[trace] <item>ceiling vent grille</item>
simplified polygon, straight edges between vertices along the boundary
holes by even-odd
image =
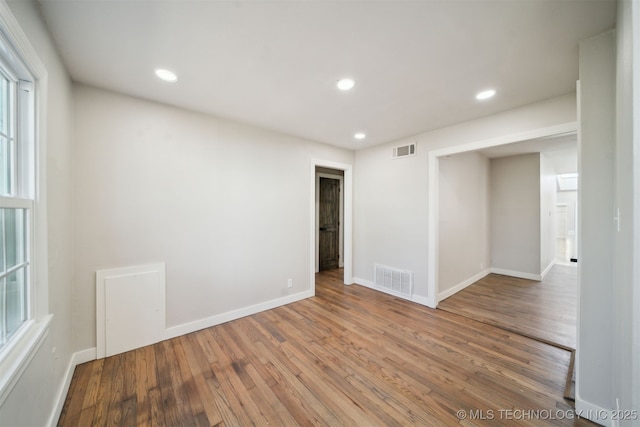
[[[416,143],[412,143],[407,145],[399,146],[393,148],[393,154],[392,156],[394,159],[406,157],[413,156],[416,154]]]
[[[409,298],[412,296],[413,286],[413,272],[398,269],[384,266],[379,264],[374,264],[374,286],[386,292],[396,295]]]

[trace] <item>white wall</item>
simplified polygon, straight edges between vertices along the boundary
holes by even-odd
[[[614,397],[618,398],[621,409],[634,409],[640,413],[640,196],[640,123],[637,116],[640,111],[640,7],[637,1],[624,0],[618,2],[616,45],[617,58],[616,67],[616,121],[615,164],[616,168],[615,185],[616,206],[620,211],[620,231],[616,233],[615,257],[614,344]],[[632,421],[625,425],[633,425]]]
[[[578,263],[579,291],[577,347],[576,358],[577,377],[576,392],[576,408],[580,410],[597,408],[610,409],[614,406],[613,388],[614,308],[614,225],[613,221],[614,203],[615,65],[614,33],[611,31],[581,42],[579,48],[580,66],[579,171],[579,244]]]
[[[412,137],[356,152],[356,176],[354,186],[354,235],[355,263],[354,274],[359,280],[373,281],[373,263],[386,265],[414,271],[414,294],[422,298],[427,298],[428,220],[428,187],[429,183],[428,152],[446,147],[459,146],[572,122],[576,121],[575,94],[568,95],[529,105],[483,118],[428,132]],[[392,147],[414,141],[418,143],[416,156],[395,160],[391,158]]]
[[[540,258],[541,262],[540,267],[540,273],[542,274],[548,271],[553,265],[556,257],[556,191],[557,187],[556,172],[553,163],[543,152],[540,156],[540,238],[541,242],[540,246],[541,250]]]
[[[440,160],[439,195],[440,199],[439,232],[439,294],[457,287],[490,267],[489,204],[489,159],[476,151],[449,156]]]
[[[9,1],[7,3],[48,72],[48,88],[46,110],[47,175],[48,217],[49,311],[55,315],[48,336],[44,344],[36,355],[0,410],[0,424],[8,426],[29,425],[45,425],[53,409],[64,382],[74,349],[72,334],[72,232],[73,214],[71,208],[72,194],[71,190],[72,110],[71,82],[44,27],[36,6],[30,1]]]
[[[540,214],[541,210],[540,183],[540,153],[519,155],[491,159],[490,172],[490,185],[491,201],[490,206],[491,228],[491,264],[492,268],[523,274],[539,275],[541,262]]]
[[[167,296],[167,326],[171,327],[208,318],[289,295],[310,291],[310,232],[311,227],[309,178],[312,157],[348,164],[354,163],[352,152],[212,117],[83,86],[75,86],[75,197],[76,218],[74,298],[79,301],[75,326],[77,343],[82,349],[96,346],[95,315],[95,270],[156,262],[166,262]],[[293,288],[287,289],[288,278],[293,279]]]

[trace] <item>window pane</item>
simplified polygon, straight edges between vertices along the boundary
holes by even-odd
[[[21,268],[8,276],[6,279],[6,289],[5,300],[6,314],[5,312],[6,335],[9,336],[17,330],[22,323],[26,320],[26,315],[25,280],[25,269]]]
[[[31,288],[29,284],[31,272],[28,238],[30,234],[28,215],[31,211],[27,200],[33,200],[35,193],[35,118],[34,79],[6,39],[4,34],[0,34],[0,199],[3,203],[0,207],[0,349],[10,341],[17,331],[29,318],[31,303]],[[12,208],[8,206],[20,206],[20,208]]]
[[[4,224],[6,260],[6,270],[25,261],[25,230],[24,225],[25,209],[17,209],[5,208],[4,211]]]
[[[11,195],[12,189],[12,164],[11,141],[0,134],[0,195],[5,195],[3,196]]]

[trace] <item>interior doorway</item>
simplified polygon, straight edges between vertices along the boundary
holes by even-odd
[[[316,168],[316,239],[317,243],[316,258],[316,272],[343,267],[344,233],[342,225],[344,221],[344,201],[343,197],[344,189],[344,171],[325,168]]]
[[[353,219],[353,165],[313,158],[310,165],[310,220],[309,224],[310,230],[310,283],[311,289],[315,294],[315,277],[319,269],[319,230],[318,213],[319,177],[323,174],[341,180],[341,205],[339,236],[340,241],[339,246],[340,253],[339,260],[339,265],[342,269],[343,284],[353,284],[352,267],[353,249],[352,249]]]
[[[340,234],[340,201],[341,195],[339,179],[320,176],[319,179],[319,211],[318,218],[319,226],[318,230],[319,234],[319,249],[318,253],[319,263],[319,271],[339,268],[340,256],[341,249],[339,236]]]
[[[568,131],[502,144],[494,144],[455,153],[447,152],[430,164],[440,169],[435,177],[441,197],[434,200],[443,211],[437,210],[435,214],[445,218],[434,229],[437,238],[444,237],[444,244],[438,239],[434,247],[437,262],[435,300],[438,308],[489,324],[571,351],[576,349],[578,279],[572,252],[577,237],[577,197],[578,142],[576,132]],[[463,245],[472,246],[473,241],[459,224],[453,225],[463,231],[460,238],[448,231],[453,227],[445,222],[456,219],[454,208],[480,219],[476,225],[464,215],[462,225],[471,224],[475,230],[482,230],[485,215],[492,219],[487,243],[480,238],[480,249],[468,255],[459,248]],[[462,276],[459,283],[448,281],[452,267],[467,274],[468,279]],[[490,253],[490,264],[476,264],[484,252]],[[453,240],[455,253],[447,249]],[[472,196],[481,194],[481,200],[474,200]],[[490,201],[483,205],[483,197]],[[463,271],[463,267],[476,268]],[[471,205],[466,206],[459,199]]]
[[[565,139],[568,144],[570,139],[575,146],[577,126],[575,121],[563,124],[514,135],[479,141],[459,146],[443,148],[429,152],[429,180],[428,185],[429,205],[428,228],[429,232],[428,247],[428,266],[429,272],[427,284],[428,286],[427,305],[435,309],[444,295],[440,294],[439,284],[439,234],[440,230],[439,197],[440,160],[456,154],[477,151],[488,157],[506,156],[542,151],[533,147],[541,144],[545,144],[552,140],[557,143]],[[555,239],[555,227],[552,227],[552,239]],[[554,253],[556,246],[552,246]],[[457,290],[461,289],[465,286],[460,286]],[[556,210],[554,205],[551,210]]]

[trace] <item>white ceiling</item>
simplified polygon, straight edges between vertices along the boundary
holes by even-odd
[[[181,107],[225,117],[317,141],[353,149],[386,142],[574,91],[578,73],[578,42],[615,26],[615,0],[587,0],[345,1],[277,1],[41,0],[42,12],[70,74],[75,81]],[[158,66],[176,71],[180,80],[173,85],[159,81],[152,73]],[[337,91],[335,81],[345,75],[354,78],[357,86],[347,94]],[[492,101],[476,102],[474,93],[491,86],[499,92]],[[364,141],[354,141],[353,134],[359,130],[368,134]]]

